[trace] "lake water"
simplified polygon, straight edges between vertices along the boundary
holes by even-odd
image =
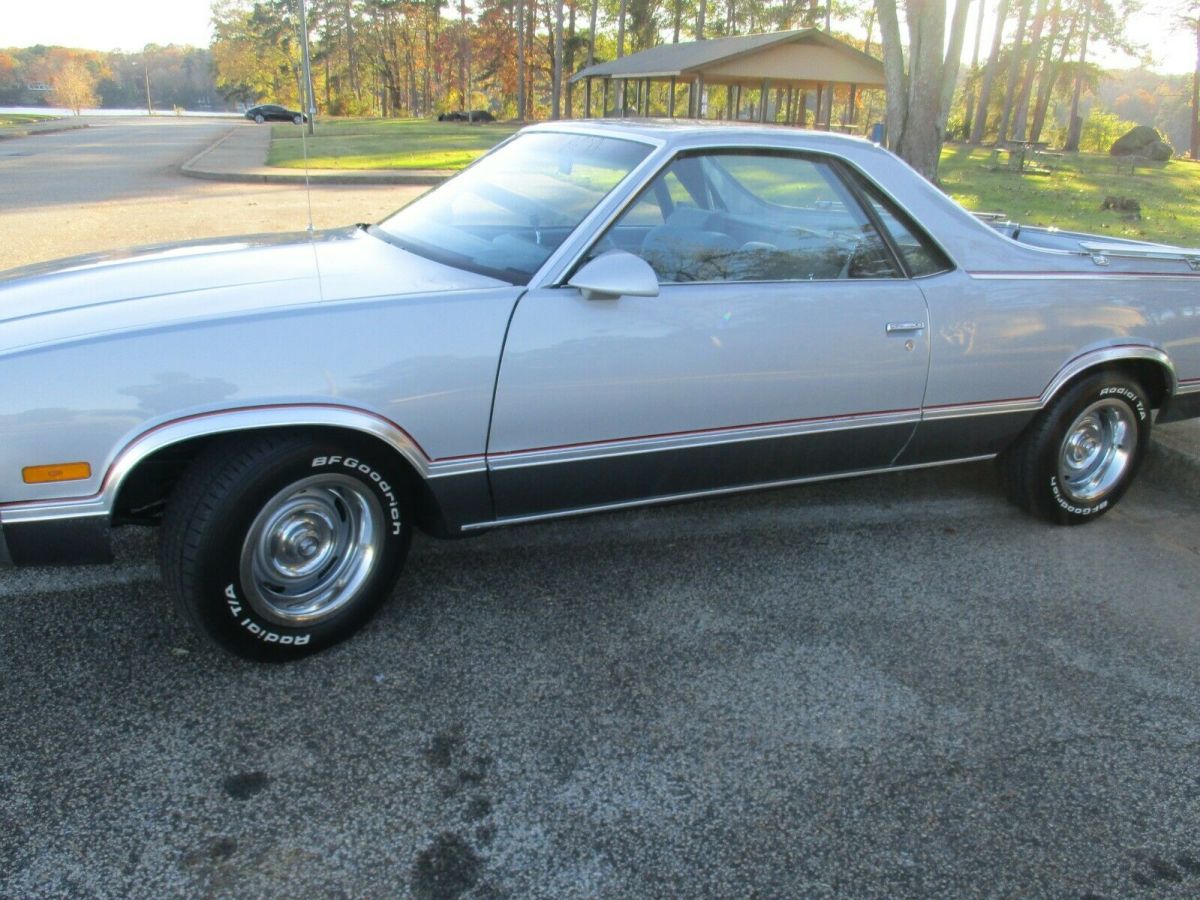
[[[0,114],[25,114],[59,116],[69,116],[74,115],[70,109],[44,106],[25,106],[23,107],[0,107]],[[121,117],[136,116],[147,117],[146,109],[106,109],[82,109],[81,116],[104,116]],[[241,117],[242,113],[225,111],[220,112],[183,110],[178,115],[190,117]],[[163,110],[155,110],[154,115],[170,117],[177,115],[171,108]]]

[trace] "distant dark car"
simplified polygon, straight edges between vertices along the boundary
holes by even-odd
[[[301,112],[289,110],[281,106],[268,104],[256,106],[246,111],[245,117],[259,123],[270,121],[288,121],[300,124],[307,121],[307,116]]]
[[[465,111],[455,111],[439,114],[437,118],[439,122],[447,121],[454,122],[466,122],[470,121],[487,123],[496,121],[495,116],[486,110],[476,110],[469,113]]]

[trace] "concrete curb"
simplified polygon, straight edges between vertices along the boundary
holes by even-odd
[[[242,170],[205,168],[203,160],[237,132],[241,125],[233,127],[210,145],[179,166],[179,172],[186,176],[199,179],[240,183],[279,184],[304,184],[307,176],[302,170],[263,170],[268,167],[254,166]],[[307,179],[310,184],[367,185],[399,185],[430,186],[438,184],[455,173],[447,170],[426,170],[414,171],[392,170],[356,170],[334,171],[309,169]]]
[[[89,123],[79,123],[77,124],[65,124],[61,126],[51,127],[13,128],[0,129],[0,140],[11,139],[83,129],[91,127]]]
[[[397,185],[430,186],[439,184],[452,174],[415,174],[355,171],[339,172],[328,172],[324,170],[310,170],[308,180],[309,184],[366,185]],[[304,173],[246,172],[222,172],[193,167],[188,169],[181,168],[181,174],[197,179],[243,183],[288,184],[304,184],[306,180]]]
[[[235,127],[230,127],[223,135],[180,165],[179,170],[181,174],[192,175],[195,170],[194,168],[199,161],[216,149],[221,144],[232,136],[235,132]]]

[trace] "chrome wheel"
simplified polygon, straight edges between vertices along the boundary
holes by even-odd
[[[1058,470],[1059,483],[1068,495],[1077,502],[1088,503],[1100,499],[1118,485],[1133,462],[1138,441],[1138,426],[1131,408],[1124,401],[1104,399],[1090,405],[1079,415],[1068,429],[1059,453]]]
[[[336,474],[324,474],[297,481],[272,497],[254,519],[242,547],[240,566],[241,581],[251,607],[263,617],[283,626],[304,626],[328,618],[353,600],[374,570],[386,540],[381,504],[369,487],[352,478]]]

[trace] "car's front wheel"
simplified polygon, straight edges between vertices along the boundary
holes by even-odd
[[[1001,457],[1001,473],[1010,497],[1025,509],[1054,523],[1079,524],[1095,519],[1113,507],[1131,484],[1144,456],[1151,430],[1151,401],[1140,383],[1119,373],[1099,372],[1081,380],[1056,399],[1039,417],[1021,439]]]
[[[384,447],[336,437],[266,436],[242,442],[217,445],[196,461],[173,492],[163,524],[160,551],[164,580],[186,616],[221,647],[245,658],[284,662],[325,648],[356,632],[389,596],[403,564],[411,538],[404,473]]]
[[[295,114],[292,118],[293,123],[299,125],[303,123],[303,117],[299,114]]]
[[[254,119],[256,123],[261,124],[266,121],[265,116],[260,113],[255,115]]]

